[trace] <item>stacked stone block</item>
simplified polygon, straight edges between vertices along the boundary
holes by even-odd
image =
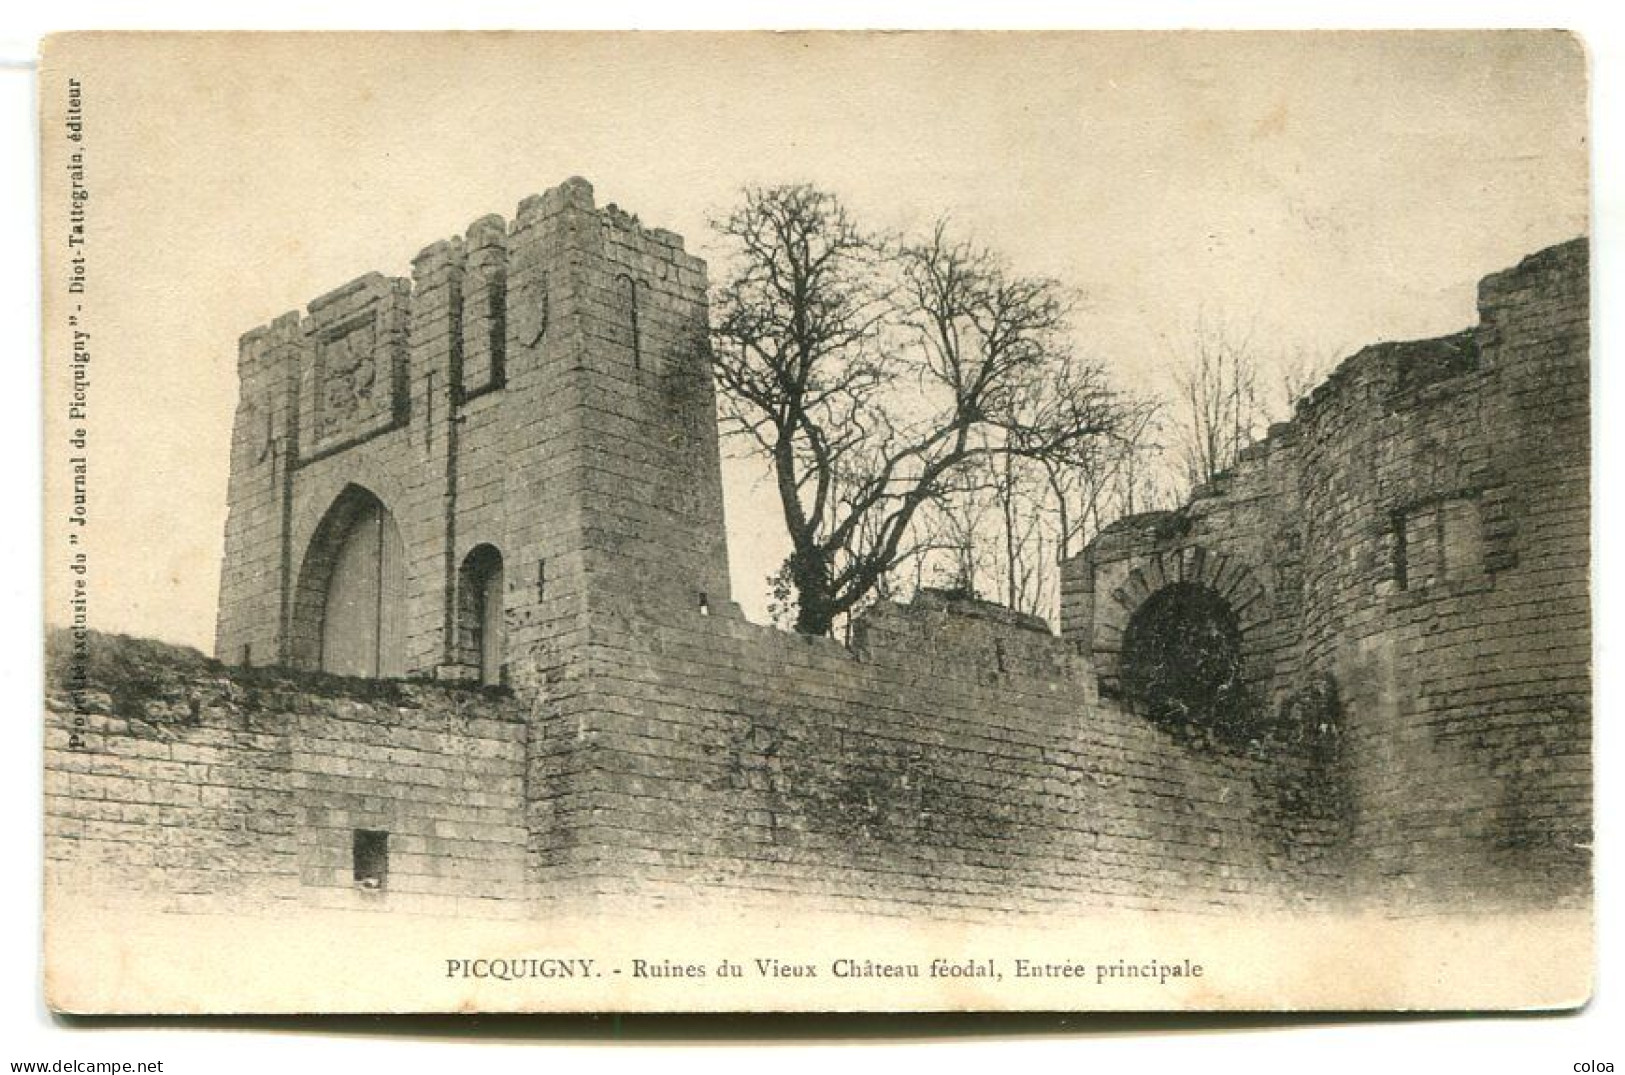
[[[707,891],[733,899],[794,897],[880,913],[984,914],[1112,907],[1216,909],[1241,905],[1291,904],[1336,890],[1335,861],[1319,851],[1329,840],[1299,839],[1299,821],[1281,812],[1279,790],[1288,765],[1193,752],[1153,726],[1097,698],[1086,663],[1069,644],[1003,610],[928,593],[909,606],[880,605],[857,625],[852,648],[695,611],[600,622],[593,640],[595,706],[587,724],[597,759],[593,843],[611,850],[595,875],[576,880],[598,898],[682,898]]]
[[[525,723],[519,703],[488,691],[423,683],[400,685],[225,668],[187,651],[111,636],[94,636],[85,689],[74,695],[54,687],[47,696],[45,751],[46,864],[54,895],[123,905],[132,901],[168,911],[265,913],[296,907],[497,917],[517,913],[527,894],[524,817]],[[354,859],[355,830],[387,833],[388,877],[378,889],[357,884]],[[53,663],[59,665],[67,645],[54,638]]]

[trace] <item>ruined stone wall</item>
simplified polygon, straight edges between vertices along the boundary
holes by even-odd
[[[1148,597],[1172,578],[1195,578],[1219,591],[1240,610],[1249,680],[1257,689],[1258,723],[1273,734],[1310,740],[1327,724],[1334,728],[1348,845],[1371,895],[1487,904],[1583,897],[1589,884],[1590,734],[1588,567],[1588,244],[1579,240],[1546,250],[1482,282],[1478,327],[1443,339],[1372,346],[1347,361],[1284,423],[1180,511],[1124,520],[1066,566],[1064,631],[1093,655],[1107,689],[1115,688],[1125,627]]]
[[[926,594],[907,607],[881,605],[857,625],[850,652],[831,640],[797,637],[723,616],[690,615],[602,622],[592,645],[597,711],[587,725],[597,771],[594,843],[605,849],[599,891],[645,894],[694,889],[863,901],[866,909],[891,913],[1037,911],[1095,906],[1205,909],[1296,901],[1334,891],[1337,862],[1328,826],[1299,810],[1294,794],[1309,768],[1296,759],[1220,759],[1190,749],[1095,695],[1087,666],[1070,646],[1003,609]]]
[[[311,669],[320,664],[323,600],[343,508],[361,489],[384,505],[398,528],[405,564],[400,626],[405,638],[401,672],[444,679],[473,679],[467,565],[475,551],[500,555],[504,679],[525,697],[541,699],[524,774],[535,789],[519,819],[535,861],[565,874],[581,851],[571,821],[583,757],[564,732],[588,707],[579,657],[597,610],[728,605],[729,587],[714,400],[706,343],[705,268],[672,233],[644,226],[614,206],[596,207],[591,186],[577,178],[521,203],[510,223],[492,215],[475,221],[464,235],[432,244],[415,257],[410,280],[367,275],[243,337],[216,653],[223,662]]]
[[[679,609],[595,617],[589,639],[559,666],[559,689],[522,704],[504,693],[421,683],[377,683],[223,667],[152,644],[98,639],[116,655],[91,664],[85,736],[72,745],[74,698],[59,688],[49,706],[47,854],[58,877],[164,893],[172,906],[221,909],[287,901],[327,908],[498,916],[545,904],[657,906],[713,897],[734,906],[783,897],[865,912],[965,914],[1110,907],[1217,908],[1302,903],[1338,891],[1336,833],[1298,807],[1300,787],[1318,777],[1297,759],[1214,759],[1095,696],[1085,661],[1045,629],[996,607],[926,593],[910,607],[880,606],[860,623],[852,648],[750,624],[722,610]],[[363,890],[352,871],[355,829],[389,832],[389,880],[383,892]],[[116,656],[132,645],[144,659],[121,667]]]
[[[1590,742],[1588,281],[1586,244],[1577,242],[1542,252],[1484,281],[1480,289],[1481,324],[1466,340],[1477,360],[1415,377],[1415,364],[1367,390],[1387,393],[1390,412],[1346,425],[1324,444],[1364,480],[1305,488],[1308,512],[1332,512],[1328,500],[1366,490],[1378,518],[1366,517],[1356,563],[1342,574],[1325,571],[1327,623],[1311,622],[1305,637],[1319,664],[1348,686],[1347,754],[1358,805],[1353,839],[1383,890],[1449,893],[1474,903],[1582,899],[1589,891],[1591,784]],[[1425,522],[1440,503],[1454,504],[1465,518],[1467,571],[1427,571],[1427,549],[1401,548],[1406,518]]]
[[[467,688],[358,681],[227,669],[185,650],[137,640],[90,634],[80,656],[64,632],[52,640],[45,740],[45,857],[53,893],[118,903],[146,901],[170,911],[270,910],[281,904],[358,911],[402,910],[489,917],[515,913],[527,889],[524,822],[525,724],[513,699]],[[387,834],[387,882],[375,890],[356,883],[355,830]],[[84,669],[71,687],[68,668]]]

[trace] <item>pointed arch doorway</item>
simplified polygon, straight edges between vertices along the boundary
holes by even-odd
[[[404,617],[405,577],[403,544],[395,520],[385,505],[367,489],[352,485],[340,494],[317,529],[304,560],[295,612],[295,637],[300,665],[339,675],[375,678],[401,677],[406,674]]]

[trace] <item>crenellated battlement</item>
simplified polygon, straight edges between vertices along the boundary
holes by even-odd
[[[645,226],[638,217],[613,204],[597,207],[592,184],[577,176],[545,192],[525,198],[518,204],[511,223],[498,214],[488,214],[472,221],[464,233],[429,243],[412,260],[410,277],[389,277],[370,271],[311,300],[304,309],[287,312],[241,335],[241,357],[272,341],[297,345],[332,321],[327,312],[370,300],[386,290],[405,294],[409,314],[414,296],[431,294],[447,272],[457,274],[471,304],[483,304],[477,289],[501,285],[509,268],[515,237],[564,215],[571,217],[566,237],[579,238],[592,234],[587,218],[596,222],[599,242],[596,252],[607,264],[648,290],[667,297],[680,289],[704,288],[707,268],[703,260],[686,252],[684,238],[666,229]],[[298,357],[290,352],[284,357],[291,362]]]

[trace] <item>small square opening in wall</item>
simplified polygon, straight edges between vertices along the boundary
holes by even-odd
[[[1395,580],[1400,590],[1422,590],[1440,583],[1464,581],[1482,576],[1486,569],[1486,553],[1479,499],[1472,495],[1461,495],[1416,505],[1395,514],[1394,555]]]
[[[374,891],[383,889],[387,883],[388,867],[388,833],[383,831],[356,829],[353,834],[353,875],[357,888]]]

